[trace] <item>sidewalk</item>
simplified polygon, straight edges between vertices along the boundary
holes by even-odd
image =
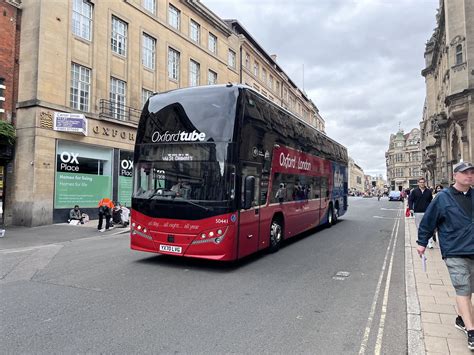
[[[52,244],[65,242],[102,235],[106,236],[129,233],[129,227],[125,228],[117,227],[105,232],[99,232],[97,228],[98,220],[92,220],[85,224],[76,226],[65,223],[33,227],[27,227],[11,226],[1,227],[5,229],[5,234],[3,238],[0,238],[0,250],[9,249],[13,249],[31,247],[35,247],[48,244]]]
[[[437,243],[433,244],[435,248],[426,250],[427,263],[426,272],[423,271],[421,260],[416,250],[417,231],[414,218],[405,218],[405,248],[408,327],[408,348],[410,354],[473,354],[467,347],[467,337],[463,332],[455,328],[455,319],[457,315],[455,307],[455,292],[452,286],[446,266],[441,257],[440,251]]]

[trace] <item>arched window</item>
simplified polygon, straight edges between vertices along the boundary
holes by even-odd
[[[462,64],[463,62],[463,53],[462,44],[458,44],[456,47],[456,55],[455,53],[456,59],[456,65]]]

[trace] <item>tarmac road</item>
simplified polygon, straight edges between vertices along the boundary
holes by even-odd
[[[233,266],[198,260],[180,259],[131,251],[127,234],[93,236],[64,243],[39,245],[29,248],[0,250],[0,291],[1,303],[0,342],[4,353],[181,353],[185,354],[262,353],[348,354],[377,352],[399,354],[407,352],[402,203],[375,199],[349,198],[350,210],[335,227],[311,232],[289,242],[276,254],[260,254]]]

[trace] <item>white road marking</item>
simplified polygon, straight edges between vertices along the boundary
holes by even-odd
[[[377,216],[373,216],[373,218],[384,219],[394,220],[398,220],[400,218],[396,217],[398,218],[391,217]]]
[[[389,292],[391,279],[394,256],[396,249],[397,242],[397,238],[395,237],[391,255],[391,257],[388,271],[385,285],[385,289],[383,301],[382,306],[381,315],[375,348],[374,353],[379,354],[381,353],[382,345],[382,341],[384,330],[385,321],[387,310]],[[400,219],[396,223],[396,227],[395,236],[398,234]]]
[[[396,221],[393,226],[391,236],[388,244],[386,253],[384,259],[381,272],[378,281],[371,308],[365,330],[364,334],[359,351],[359,355],[363,355],[367,349],[370,334],[373,320],[380,291],[383,278],[387,264],[388,256],[389,258],[391,248],[393,248],[392,245],[393,240],[396,239],[396,235],[395,230],[399,231],[396,227],[399,222]],[[396,216],[400,217],[401,213],[401,210],[399,210]],[[396,219],[399,221],[399,218]]]

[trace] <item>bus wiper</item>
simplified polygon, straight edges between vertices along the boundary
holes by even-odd
[[[183,200],[185,199],[179,201],[185,202],[194,206],[204,209],[206,211],[213,211],[213,208],[211,207],[207,207],[191,201],[187,200]]]

